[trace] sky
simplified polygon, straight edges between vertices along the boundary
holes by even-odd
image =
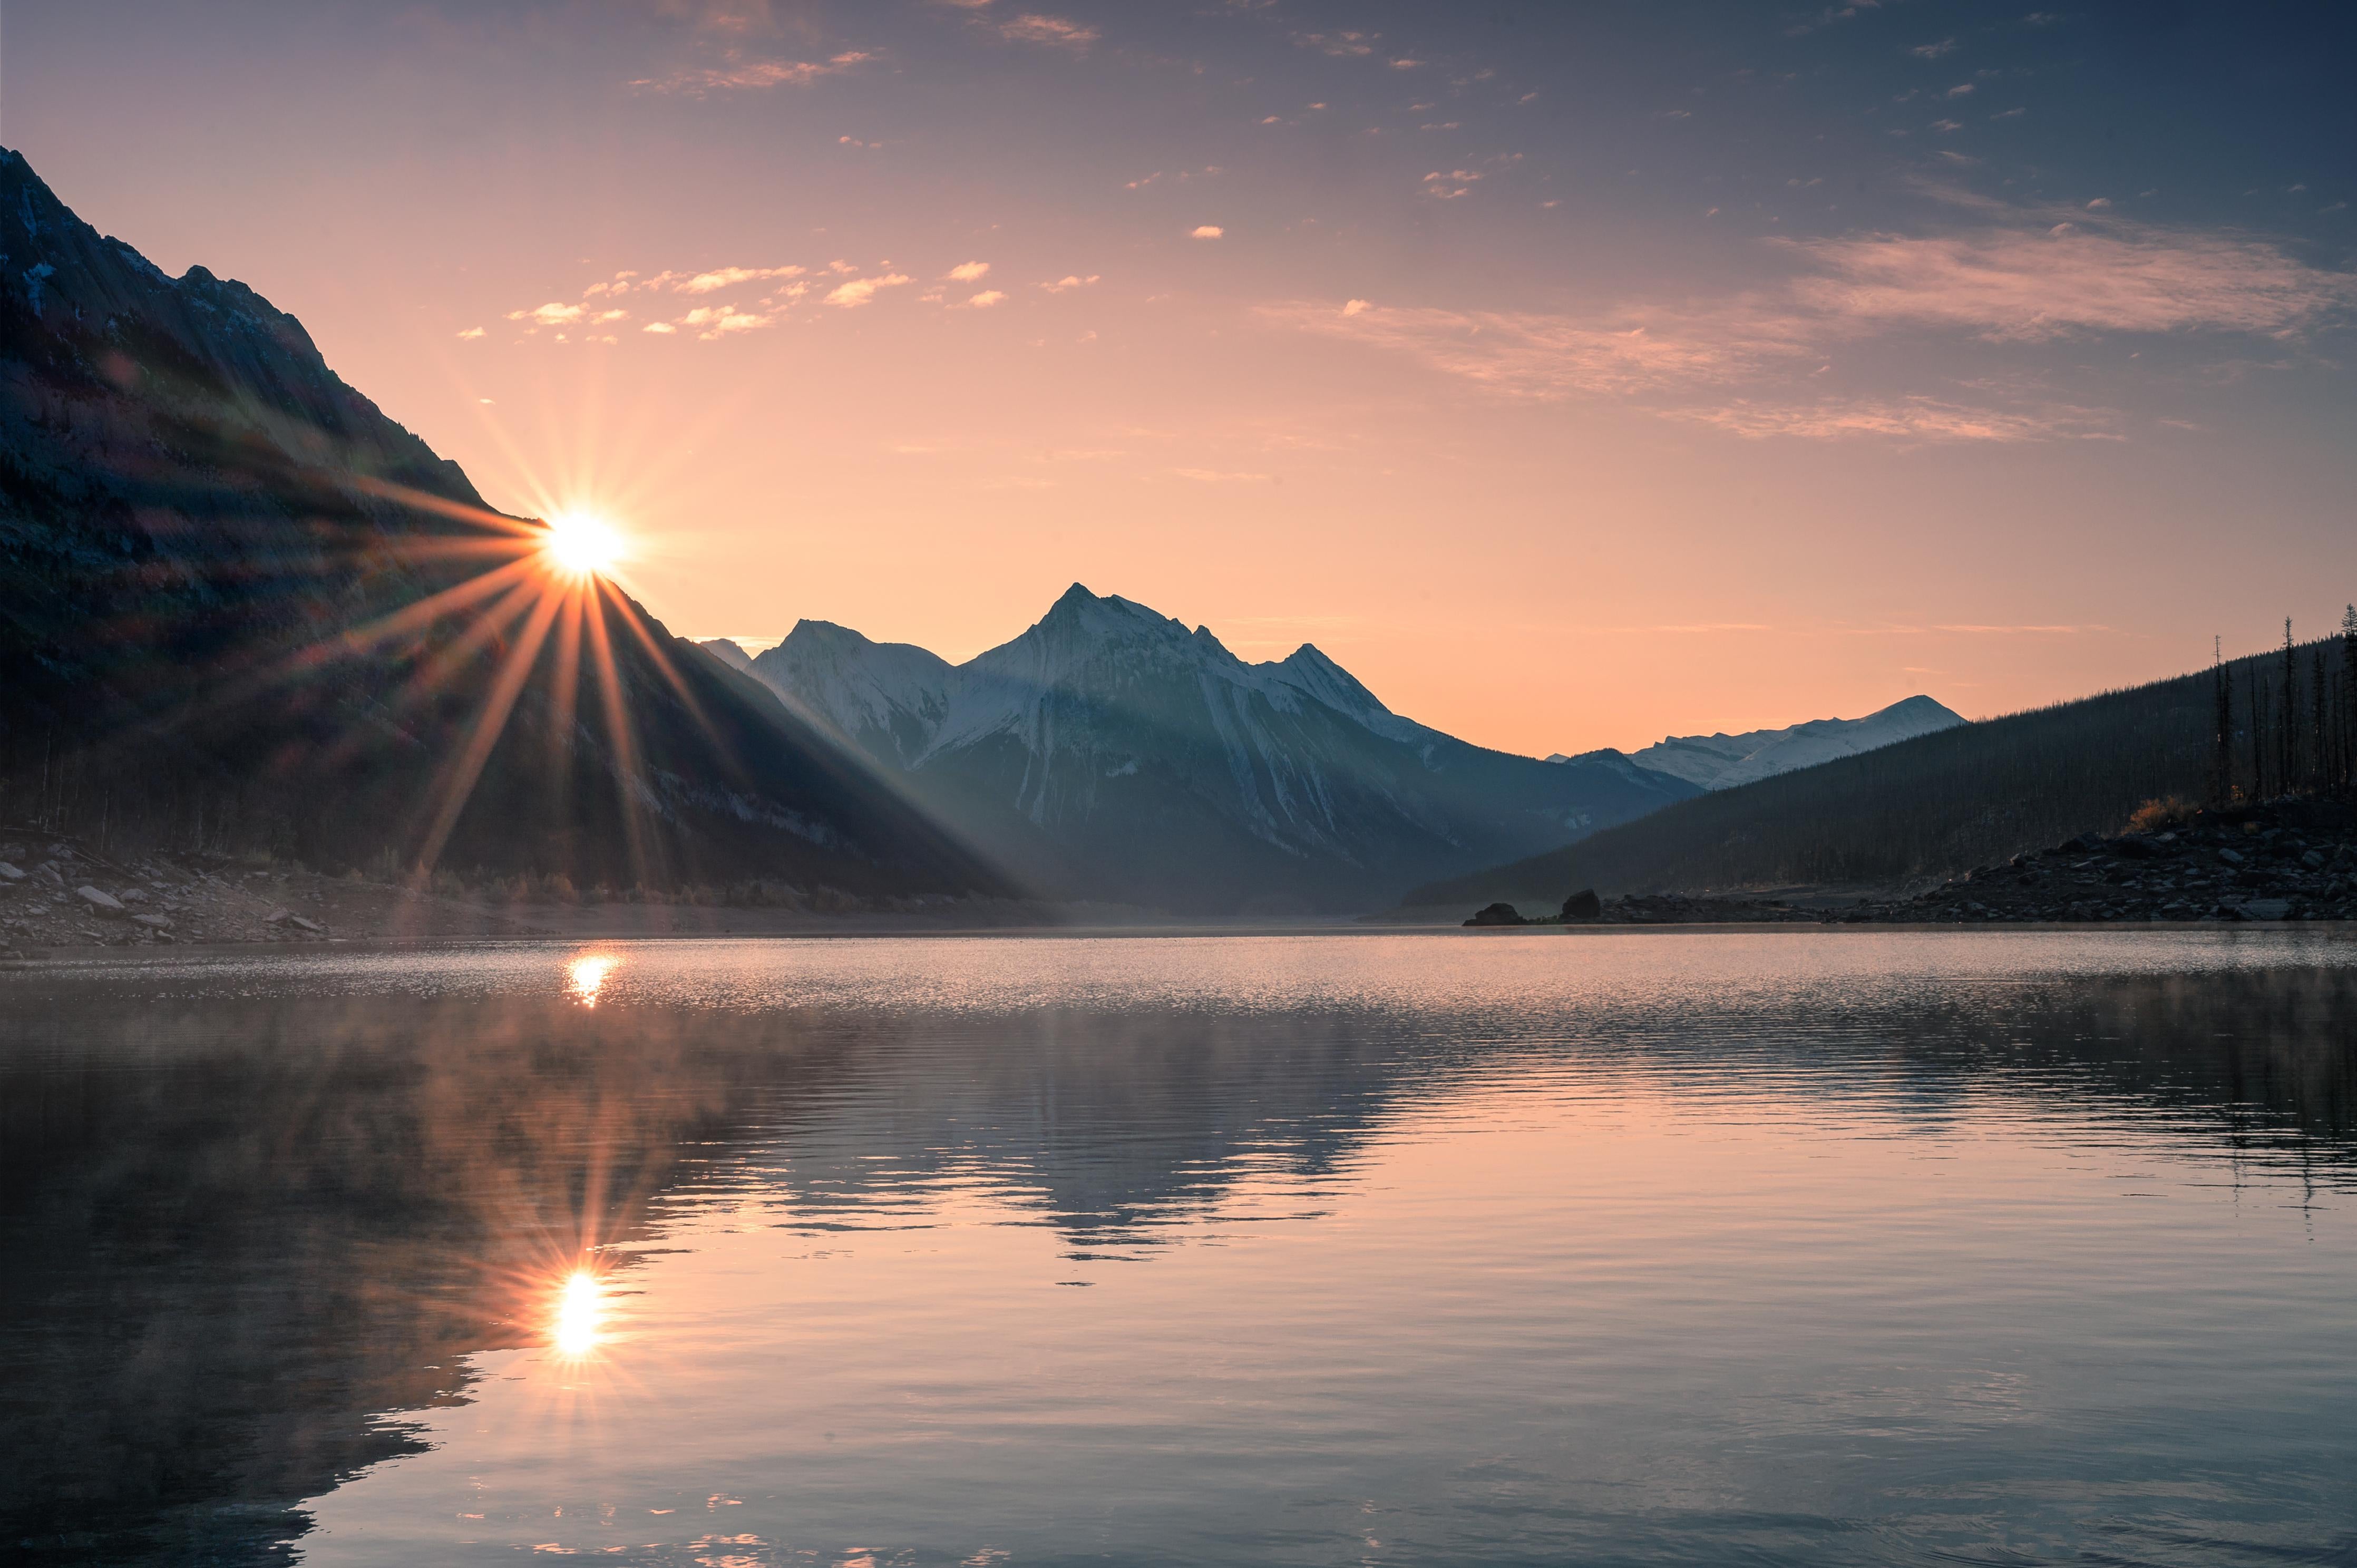
[[[1399,712],[1481,744],[1537,755],[1863,713],[1921,691],[1979,717],[2169,674],[2331,625],[2357,593],[2357,20],[2329,5],[2052,5],[1319,4],[1308,0],[468,0],[17,3],[0,49],[0,134],[82,216],[176,274],[194,263],[245,282],[303,321],[334,368],[514,512],[601,514],[631,542],[625,580],[675,632],[772,640],[808,617],[963,659],[1019,633],[1075,580],[1200,625],[1253,660],[1315,641]]]

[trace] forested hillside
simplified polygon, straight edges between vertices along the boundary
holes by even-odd
[[[1496,899],[1549,912],[1576,888],[1593,887],[1602,894],[1724,891],[1814,885],[1886,885],[1944,875],[2090,832],[2116,832],[2143,801],[2173,795],[2189,800],[2348,787],[2357,749],[2357,692],[2349,677],[2357,633],[2245,659],[2209,671],[1959,727],[1684,801],[1548,854],[1415,888],[1404,905],[1471,909]],[[2229,746],[2219,746],[2222,687]]]

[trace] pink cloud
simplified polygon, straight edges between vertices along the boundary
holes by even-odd
[[[1039,14],[1023,14],[1001,24],[998,29],[1001,35],[1010,40],[1082,49],[1098,41],[1102,35],[1097,29],[1062,18]]]
[[[1339,311],[1327,303],[1269,306],[1265,314],[1290,325],[1410,355],[1445,372],[1509,396],[1550,400],[1577,395],[1622,395],[1731,381],[1806,349],[1791,319],[1744,306],[1709,317],[1627,312],[1599,319],[1535,312],[1466,311],[1424,307],[1378,307],[1352,299]]]
[[[890,274],[880,277],[855,279],[841,284],[825,296],[824,303],[842,308],[854,308],[869,304],[880,289],[905,285],[911,281],[908,275],[898,274]]]
[[[1962,328],[1991,340],[2052,338],[2086,331],[2166,332],[2203,329],[2285,336],[2357,304],[2357,278],[2309,266],[2265,242],[2232,234],[2171,231],[2127,223],[2061,223],[2043,232],[2014,228],[1921,240],[1883,235],[1792,245],[1820,274],[1795,282],[1794,295],[1811,310],[1854,323],[1908,322]]]
[[[691,294],[708,293],[740,284],[799,276],[806,270],[797,264],[766,268],[748,268],[730,266],[698,274],[672,285],[677,291]],[[667,282],[671,274],[663,274],[651,283]]]
[[[629,84],[641,91],[682,92],[696,97],[711,92],[803,85],[821,77],[845,71],[876,58],[866,51],[845,51],[822,62],[790,60],[746,60],[733,48],[721,67],[683,70],[661,78],[639,79]]]
[[[2017,443],[2067,439],[2121,439],[2110,411],[2051,404],[2009,409],[1968,405],[1924,396],[1825,400],[1803,403],[1735,400],[1719,406],[1663,410],[1664,416],[1704,424],[1748,439],[1786,436],[1820,440],[1878,436],[1921,443]]]
[[[1821,381],[1840,351],[1859,340],[1907,328],[1966,335],[1995,343],[2028,344],[2095,332],[2245,334],[2288,340],[2348,316],[2357,304],[2357,275],[2315,268],[2263,242],[2238,233],[2177,231],[2082,213],[2054,223],[2057,214],[1959,198],[1975,227],[1930,238],[1874,234],[1816,242],[1776,242],[1801,270],[1781,287],[1676,306],[1625,304],[1577,313],[1373,306],[1363,301],[1272,305],[1263,314],[1289,326],[1393,351],[1501,396],[1534,399],[1635,397],[1659,416],[1698,422],[1742,437],[1880,438],[1916,443],[2125,439],[2116,413],[2052,401],[2036,375],[1951,384],[1934,395],[1901,385],[1879,392],[1828,396]],[[1467,170],[1425,181],[1426,190],[1455,190]]]

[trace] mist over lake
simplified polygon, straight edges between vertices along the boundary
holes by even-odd
[[[26,1562],[409,1563],[580,1552],[645,1563],[1077,1562],[2267,1562],[2331,1556],[2357,1533],[2345,1478],[2357,1454],[2354,944],[2318,932],[1765,932],[655,942],[53,962],[0,975],[0,1232],[7,1250],[0,1531]]]

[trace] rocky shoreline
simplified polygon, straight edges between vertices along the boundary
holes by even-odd
[[[438,875],[428,886],[326,874],[296,865],[189,853],[103,852],[81,840],[26,826],[0,825],[0,961],[36,959],[88,950],[339,944],[389,945],[529,939],[594,940],[677,937],[910,934],[1077,929],[1161,929],[1168,920],[1151,910],[1129,907],[935,895],[862,899],[822,886],[788,899],[765,884],[733,889],[701,887],[618,897],[460,882]]]
[[[1527,919],[1508,905],[1491,905],[1463,923],[1474,929],[1566,925],[1765,924],[2175,923],[2357,919],[2357,807],[2341,800],[2295,798],[2193,811],[2112,837],[2090,833],[2049,849],[2023,852],[2001,865],[1976,867],[1915,897],[1833,907],[1765,897],[1662,894],[1586,901],[1595,910]]]
[[[329,940],[339,933],[357,889],[332,878],[288,868],[251,866],[215,857],[143,855],[126,861],[102,854],[75,840],[41,835],[0,837],[0,958],[21,958],[38,949],[169,945],[187,943],[300,943]],[[364,896],[399,897],[394,890],[369,887]]]

